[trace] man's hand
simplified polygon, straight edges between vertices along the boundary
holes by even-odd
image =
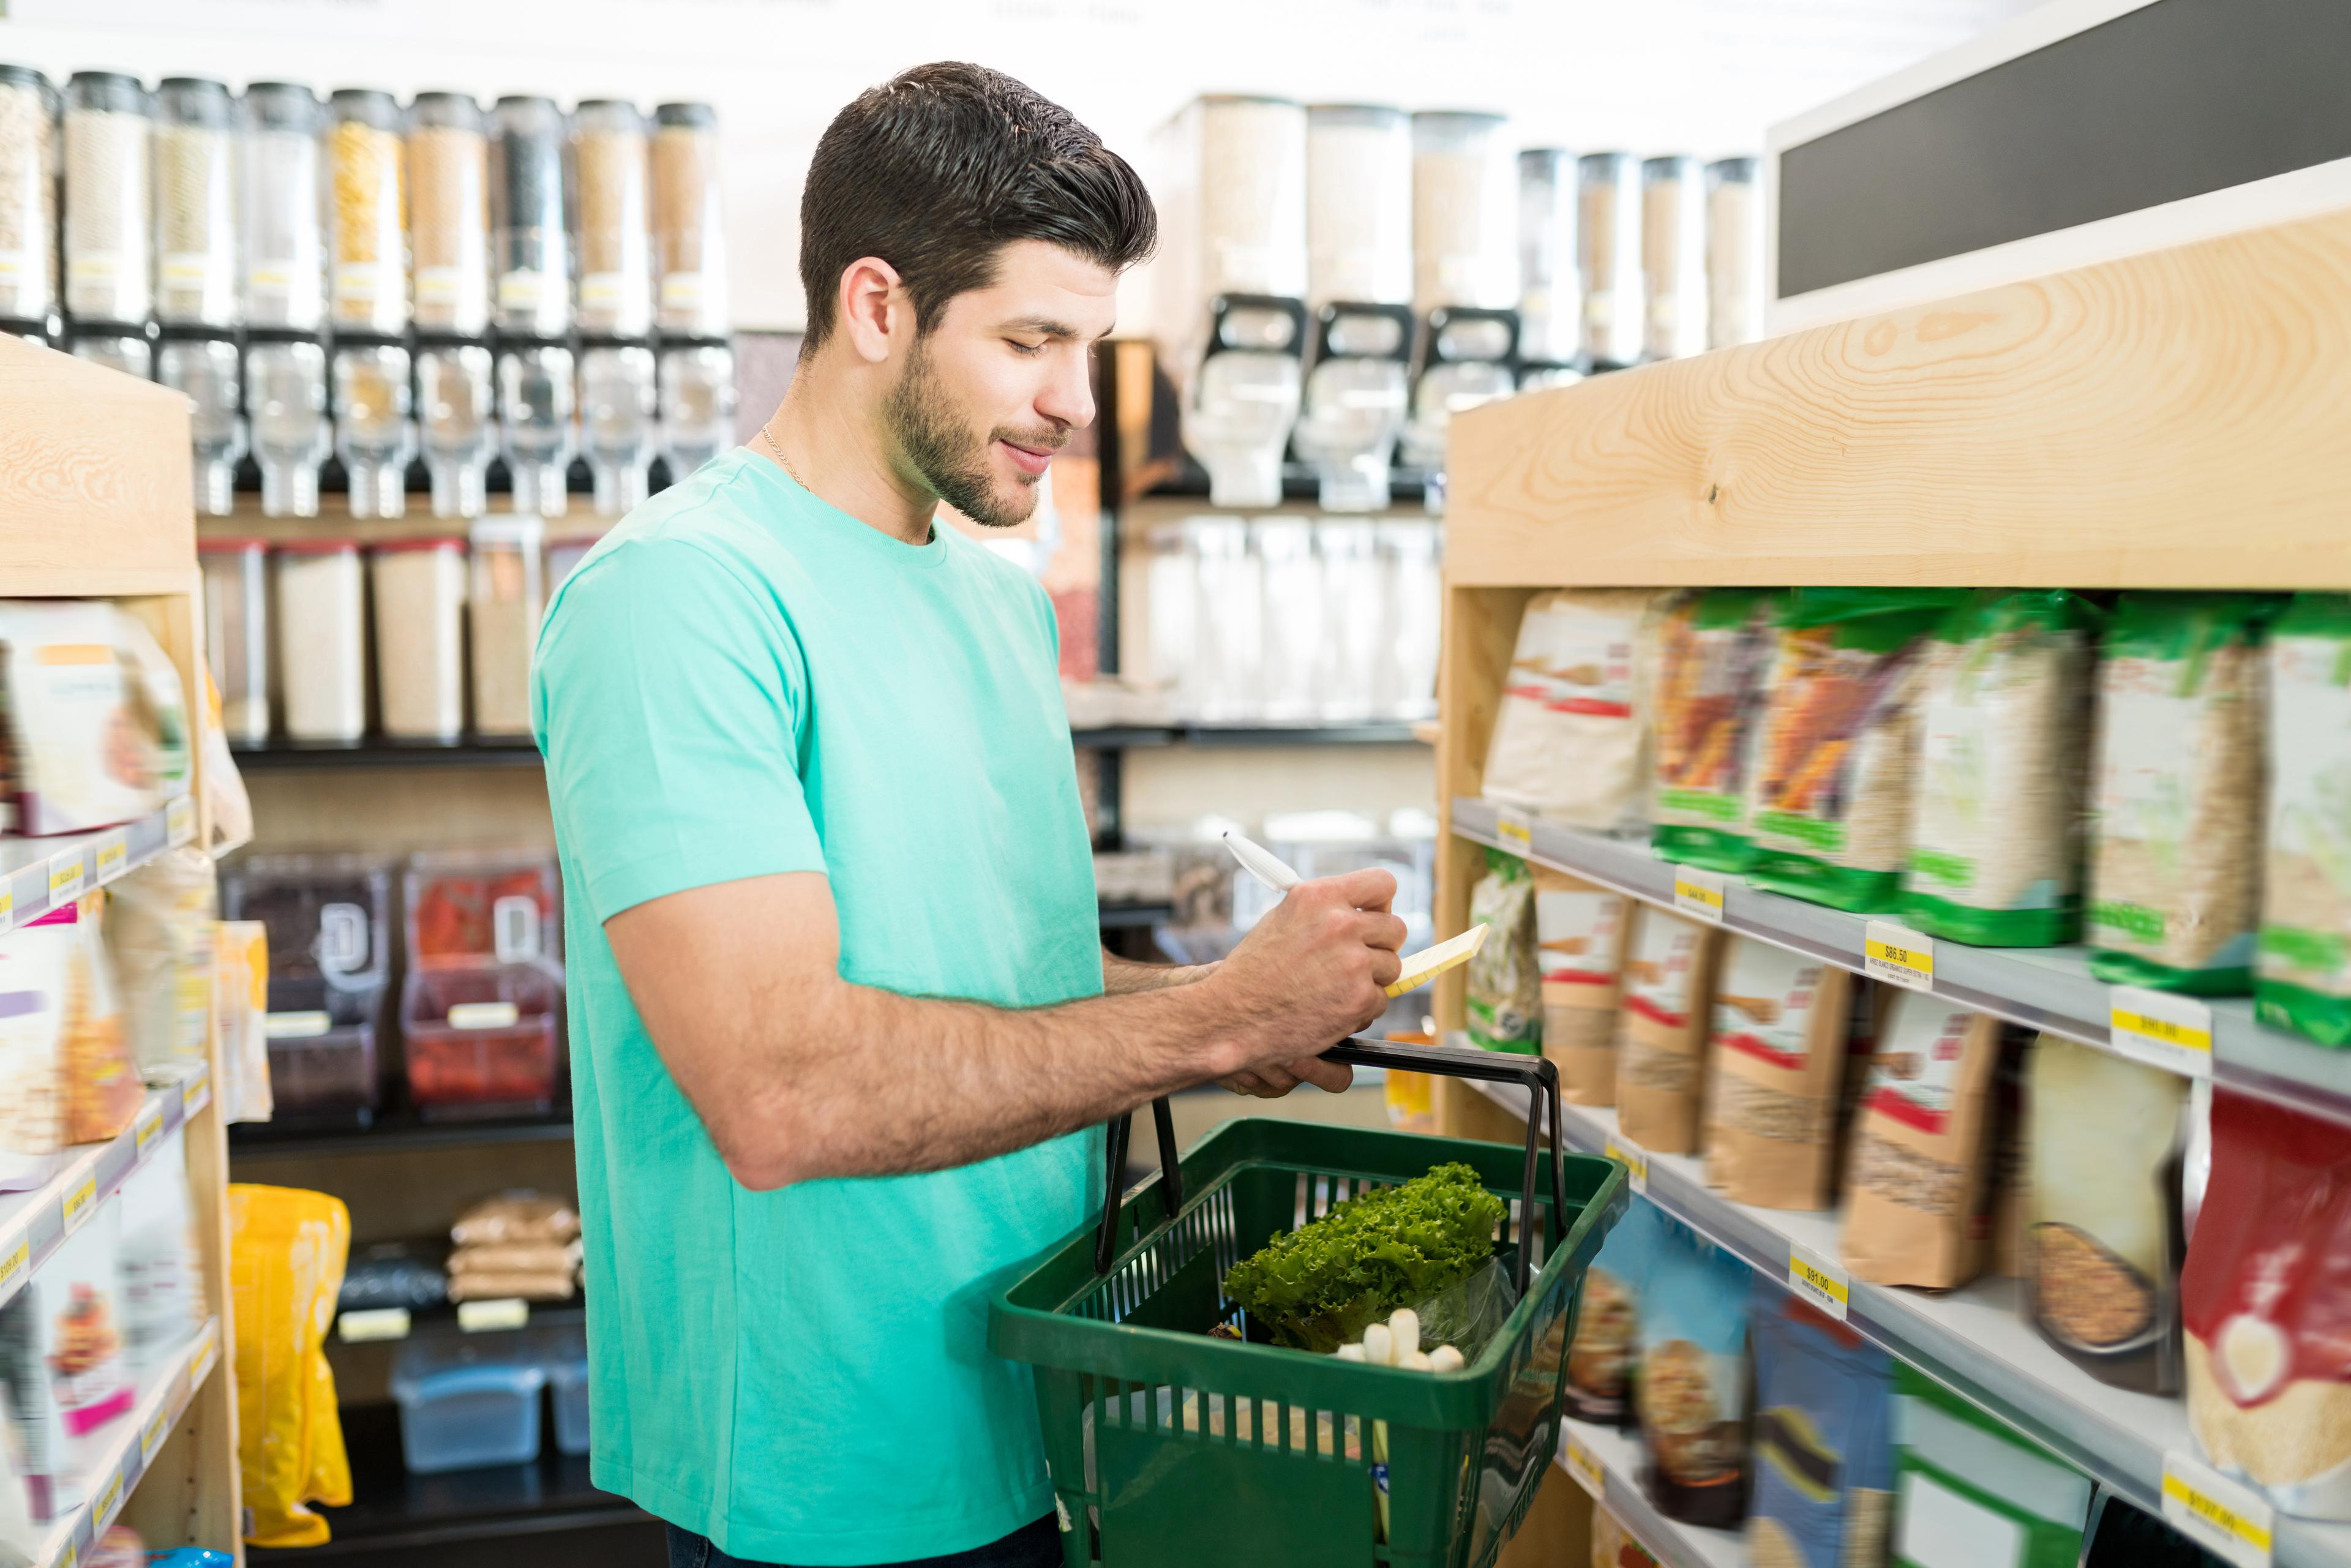
[[[1320,1060],[1320,1051],[1372,1023],[1389,1005],[1384,988],[1401,973],[1398,951],[1406,933],[1403,922],[1388,913],[1396,884],[1388,872],[1372,869],[1302,883],[1280,901],[1203,984],[1220,987],[1270,1043],[1293,1040],[1305,1049],[1289,1060],[1260,1060],[1217,1081],[1229,1092],[1261,1098],[1282,1098],[1304,1082],[1334,1094],[1351,1087],[1352,1067]]]

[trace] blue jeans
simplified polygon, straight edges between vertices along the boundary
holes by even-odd
[[[1060,1568],[1064,1559],[1055,1517],[1050,1514],[991,1543],[967,1551],[874,1568]],[[666,1526],[669,1568],[784,1568],[780,1565],[753,1564],[724,1553],[709,1539],[673,1525]]]

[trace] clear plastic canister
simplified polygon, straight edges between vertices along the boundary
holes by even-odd
[[[663,349],[658,370],[662,452],[673,484],[684,482],[695,470],[737,443],[734,428],[737,395],[733,351],[721,344]]]
[[[298,741],[356,742],[364,737],[367,716],[364,635],[365,583],[359,543],[350,538],[319,538],[280,543],[275,552],[278,675],[287,736]]]
[[[1376,524],[1365,519],[1324,518],[1316,524],[1316,551],[1321,559],[1323,598],[1321,674],[1317,682],[1318,716],[1327,723],[1359,723],[1373,717],[1376,697],[1377,673],[1384,648],[1394,637],[1385,569],[1377,550]]]
[[[503,350],[498,356],[498,408],[501,447],[510,473],[514,510],[535,516],[561,516],[568,509],[567,471],[577,446],[573,424],[578,399],[572,350],[559,344],[527,344]]]
[[[1637,362],[1641,355],[1645,326],[1641,277],[1641,195],[1638,162],[1627,152],[1586,153],[1578,160],[1577,241],[1583,295],[1582,342],[1584,355],[1594,368],[1619,368]]]
[[[393,738],[455,742],[464,735],[465,696],[465,624],[468,586],[465,539],[453,537],[429,537],[383,542],[375,547],[372,563],[376,664],[380,722],[383,734]]]
[[[406,148],[413,267],[413,308],[415,324],[422,329],[472,335],[485,331],[489,320],[489,147],[486,119],[476,100],[464,94],[439,91],[418,94],[410,110]]]
[[[1260,557],[1249,547],[1248,523],[1239,517],[1203,514],[1189,520],[1196,559],[1197,623],[1200,629],[1197,682],[1193,690],[1193,717],[1210,723],[1242,723],[1259,716],[1263,689],[1264,576]]]
[[[1177,718],[1191,717],[1190,689],[1196,684],[1199,630],[1197,561],[1189,524],[1171,521],[1153,526],[1145,535],[1148,560],[1144,577],[1144,625],[1145,656],[1142,674],[1146,680],[1174,689]]]
[[[721,200],[719,136],[716,112],[705,102],[671,102],[656,107],[652,144],[651,174],[659,328],[666,335],[697,338],[724,337],[730,328],[726,243]]]
[[[571,322],[571,275],[567,235],[564,178],[566,130],[563,113],[550,99],[515,95],[498,99],[494,114],[496,139],[491,161],[496,324],[501,331],[544,337],[561,336]]]
[[[241,185],[245,315],[248,327],[310,331],[319,329],[324,317],[325,245],[321,215],[320,105],[308,88],[297,84],[256,82],[246,88]]]
[[[406,467],[417,450],[412,414],[411,356],[407,348],[396,343],[345,342],[336,347],[333,370],[336,450],[347,471],[349,510],[354,518],[396,517],[404,514]]]
[[[57,310],[57,189],[60,96],[42,72],[0,62],[0,317],[20,322],[44,320]]]
[[[235,201],[238,117],[235,99],[223,82],[200,78],[170,78],[162,81],[156,92],[157,121],[153,137],[156,318],[166,325],[233,329],[240,320]]]
[[[328,411],[328,369],[325,351],[319,342],[303,337],[254,340],[246,351],[246,371],[250,440],[262,479],[262,507],[266,516],[316,517],[319,504],[319,467],[331,450],[331,430]]]
[[[76,357],[142,380],[152,380],[153,350],[146,335],[105,329],[94,330],[76,329],[68,332],[68,350]]]
[[[417,414],[421,444],[430,478],[434,516],[444,517],[475,517],[485,512],[486,468],[496,451],[497,434],[492,350],[479,344],[421,343],[416,354]]]
[[[1517,212],[1512,158],[1504,134],[1506,120],[1498,114],[1426,110],[1413,115],[1414,307],[1423,314],[1442,307],[1510,308],[1517,304]]]
[[[651,349],[633,345],[593,344],[583,348],[580,363],[580,424],[583,446],[593,477],[596,511],[606,517],[620,517],[647,498],[649,468],[654,454],[657,409],[655,358]]]
[[[473,656],[472,685],[475,731],[489,737],[530,734],[529,672],[532,651],[543,602],[543,525],[538,517],[513,514],[477,520],[471,531],[472,559],[469,613]]]
[[[187,395],[191,404],[192,457],[194,509],[202,516],[228,516],[233,508],[235,465],[248,449],[242,409],[240,362],[236,343],[228,338],[166,336],[156,352],[157,380]]]
[[[1739,157],[1718,161],[1707,165],[1707,267],[1708,298],[1708,342],[1710,348],[1724,348],[1759,340],[1764,336],[1764,225],[1755,158]]]
[[[1646,315],[1645,354],[1654,361],[1703,352],[1708,343],[1705,235],[1707,204],[1703,166],[1697,158],[1682,154],[1646,159],[1642,172],[1642,254]]]
[[[1296,102],[1270,98],[1219,94],[1198,101],[1197,198],[1202,300],[1234,292],[1300,298],[1305,293],[1307,265],[1306,205],[1307,111]]]
[[[142,324],[152,314],[150,260],[152,239],[152,105],[139,78],[112,71],[75,72],[68,83],[63,120],[65,300],[68,315],[88,321]]]
[[[653,293],[649,203],[649,160],[646,121],[634,105],[615,99],[580,101],[573,112],[571,128],[579,267],[577,323],[582,332],[632,339],[646,337],[652,327]]]
[[[1442,601],[1441,526],[1434,522],[1389,520],[1379,523],[1379,546],[1392,598],[1387,624],[1391,630],[1379,682],[1379,707],[1384,717],[1412,721],[1435,716],[1435,687],[1441,642]]]
[[[197,548],[203,580],[205,652],[210,672],[219,692],[225,735],[234,745],[258,746],[267,742],[270,729],[270,625],[266,544],[259,538],[200,538]]]
[[[403,188],[402,112],[389,91],[341,88],[329,99],[327,145],[330,194],[329,243],[331,318],[337,328],[373,333],[401,333],[409,322],[407,224]]]
[[[1293,515],[1259,518],[1251,527],[1251,542],[1260,561],[1264,624],[1261,643],[1260,716],[1270,724],[1302,724],[1316,718],[1324,652],[1325,597],[1322,560],[1315,548],[1312,520]]]
[[[1332,302],[1405,304],[1411,300],[1413,256],[1413,150],[1409,116],[1395,107],[1315,104],[1308,109],[1306,152],[1308,301],[1316,308]]]
[[[1519,152],[1520,359],[1556,366],[1573,362],[1581,350],[1581,290],[1576,244],[1576,161],[1570,153],[1555,149],[1529,149]]]

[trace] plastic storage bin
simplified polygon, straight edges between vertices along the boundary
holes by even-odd
[[[541,853],[457,851],[416,854],[408,861],[402,887],[410,965],[421,968],[452,965],[518,964],[560,956],[559,882],[554,861]]]
[[[420,1474],[528,1463],[538,1458],[541,1445],[540,1395],[547,1375],[508,1335],[496,1351],[463,1339],[419,1338],[406,1342],[395,1361],[390,1389],[400,1407],[403,1455],[408,1470]]]
[[[401,1014],[411,1098],[427,1113],[486,1115],[543,1113],[552,1109],[556,1094],[558,1017],[563,998],[562,973],[551,963],[412,969],[403,987]]]
[[[587,1348],[584,1329],[566,1326],[544,1330],[538,1345],[553,1413],[554,1437],[559,1452],[568,1455],[586,1455],[590,1449]]]
[[[378,1103],[377,1042],[389,968],[390,864],[381,859],[355,856],[260,856],[245,859],[224,874],[221,895],[224,918],[262,921],[267,932],[270,957],[266,1024],[274,1096],[280,1110],[294,1113],[371,1109]]]
[[[258,538],[213,538],[200,540],[197,549],[203,575],[205,651],[221,699],[224,727],[231,742],[255,747],[266,743],[270,733],[268,571],[266,542]]]

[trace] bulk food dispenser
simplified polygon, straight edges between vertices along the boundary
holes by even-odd
[[[1194,99],[1164,135],[1167,250],[1159,273],[1170,291],[1171,308],[1160,314],[1170,336],[1167,361],[1182,369],[1181,421],[1185,445],[1207,472],[1211,501],[1221,507],[1270,507],[1280,500],[1282,457],[1300,411],[1306,337],[1306,111],[1295,102],[1271,98],[1219,95]]]
[[[1576,244],[1576,159],[1558,149],[1529,149],[1518,154],[1518,190],[1520,275],[1519,390],[1533,391],[1580,381],[1582,287]]]
[[[65,96],[62,141],[66,199],[63,225],[64,286],[68,345],[73,354],[144,379],[152,379],[152,103],[139,78],[110,71],[81,71],[69,78]]]
[[[1409,118],[1400,110],[1373,106],[1316,105],[1307,110],[1307,183],[1308,303],[1312,314],[1311,361],[1294,437],[1297,456],[1317,468],[1322,507],[1329,511],[1377,511],[1388,506],[1390,465],[1405,414],[1412,342],[1412,146]]]
[[[315,517],[319,509],[319,467],[330,450],[325,298],[326,252],[321,214],[321,105],[307,86],[257,81],[246,89],[240,198],[245,269],[243,302],[246,324],[246,392],[252,451],[261,473],[266,515]]]
[[[1511,393],[1518,325],[1518,222],[1514,166],[1499,114],[1434,110],[1413,115],[1414,305],[1419,322],[1412,408],[1403,438],[1403,460],[1437,476],[1441,471],[1451,415]],[[1442,484],[1430,485],[1429,509],[1441,510]]]
[[[1707,201],[1704,169],[1698,159],[1684,154],[1648,158],[1642,165],[1642,273],[1646,304],[1645,356],[1653,361],[1683,357],[1706,350],[1708,338],[1705,236]]]
[[[1761,193],[1757,182],[1758,161],[1750,156],[1720,160],[1707,165],[1706,267],[1709,302],[1707,342],[1710,348],[1725,348],[1760,340],[1764,336],[1764,228]]]
[[[458,92],[433,91],[417,94],[411,108],[406,139],[416,350],[416,414],[436,517],[480,517],[486,508],[486,470],[496,448],[494,359],[488,340],[490,319],[490,151],[486,119],[474,98]]]
[[[155,310],[161,334],[156,354],[156,377],[190,401],[194,510],[203,516],[227,516],[232,509],[235,466],[246,452],[237,331],[242,320],[237,239],[238,105],[224,83],[205,78],[171,78],[158,85],[153,145]]]
[[[405,472],[417,445],[412,417],[412,363],[404,335],[410,324],[409,241],[403,184],[403,116],[389,92],[345,88],[331,94],[329,108],[330,315],[335,335],[331,382],[337,451],[347,471],[349,511],[354,518],[399,517],[405,512]]]
[[[1626,152],[1587,153],[1578,160],[1577,250],[1583,296],[1582,346],[1585,361],[1594,371],[1625,368],[1640,361],[1645,328],[1641,277],[1641,193],[1639,162]]]
[[[514,511],[524,515],[559,516],[567,510],[566,473],[574,451],[575,365],[568,337],[572,322],[572,273],[565,197],[566,124],[561,110],[544,97],[509,96],[496,101],[491,187],[494,226],[494,320],[499,338],[497,399],[501,447],[510,473]]]
[[[52,346],[60,329],[57,258],[61,96],[41,71],[0,62],[0,334],[20,337],[42,346]]]
[[[672,483],[678,483],[735,442],[736,390],[719,174],[719,138],[716,112],[705,102],[671,102],[656,106],[651,144],[651,190],[658,335],[658,445]]]
[[[616,517],[645,499],[654,451],[657,367],[651,345],[653,308],[648,133],[644,117],[629,102],[584,100],[573,111],[571,138],[580,280],[577,317],[581,343],[580,382],[582,442],[593,478],[596,512]]]

